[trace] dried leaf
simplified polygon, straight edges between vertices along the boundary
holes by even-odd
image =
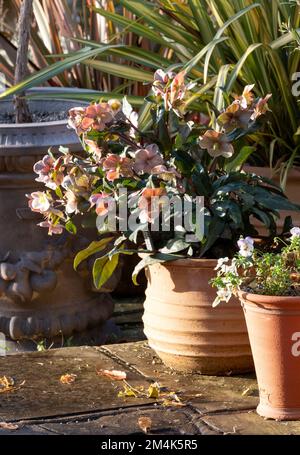
[[[62,375],[60,378],[60,382],[63,384],[70,384],[74,382],[75,382],[75,380],[77,376],[76,374],[67,374],[69,373]]]
[[[138,420],[138,425],[142,430],[145,434],[146,433],[150,430],[152,425],[152,421],[151,418],[143,416],[140,416]]]
[[[171,399],[166,399],[162,402],[162,406],[169,407],[169,406],[178,407],[182,407],[186,406],[186,404],[180,401],[181,402],[170,400]]]
[[[15,430],[19,428],[19,426],[8,422],[0,422],[0,429],[13,430]]]
[[[128,397],[138,397],[137,393],[136,393],[130,385],[124,384],[124,389],[123,391],[119,391],[118,396],[119,397],[123,398]]]
[[[152,384],[151,384],[148,389],[148,398],[159,398],[160,392],[160,387],[158,383],[156,382]]]
[[[2,376],[4,377],[0,377],[0,393],[10,392],[11,391],[19,389],[15,387],[14,386],[15,382],[13,378],[6,376]]]
[[[0,387],[5,388],[9,388],[14,386],[15,382],[13,378],[6,376],[2,376],[4,377],[0,377]]]
[[[97,370],[97,375],[107,377],[112,380],[125,380],[127,377],[126,373],[124,371],[116,370]]]

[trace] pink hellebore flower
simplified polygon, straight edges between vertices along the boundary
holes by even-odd
[[[109,154],[103,162],[103,168],[106,172],[106,176],[109,181],[113,181],[121,177],[130,177],[133,175],[132,164],[132,160],[127,157],[121,157],[115,154]]]
[[[113,120],[113,115],[112,110],[108,103],[100,103],[98,104],[92,104],[85,108],[72,108],[69,112],[69,118],[68,122],[70,126],[76,130],[78,134],[80,134],[92,130],[102,131],[106,128],[106,124]]]
[[[85,108],[81,107],[76,107],[69,110],[68,123],[69,127],[74,128],[79,135],[85,131],[81,128],[81,123],[84,115],[85,113]]]
[[[108,194],[104,192],[101,193],[93,194],[90,198],[89,200],[91,204],[91,207],[96,206],[95,210],[97,215],[103,216],[107,214],[110,210],[111,206],[114,202],[113,198]]]
[[[83,118],[81,124],[81,128],[86,131],[91,129],[99,131],[103,131],[106,127],[106,124],[113,120],[111,109],[108,103],[100,103],[98,104],[93,104],[87,107]]]
[[[182,71],[176,75],[173,80],[170,87],[170,104],[172,105],[178,100],[182,100],[186,92],[186,86],[184,82],[185,80],[185,71]]]
[[[223,126],[227,130],[231,130],[235,128],[247,128],[253,112],[253,110],[246,108],[244,109],[238,101],[234,101],[232,104],[227,107],[225,111],[218,116],[217,120],[219,124]]]
[[[256,104],[254,108],[254,111],[251,117],[251,120],[256,120],[259,116],[264,115],[267,111],[271,111],[270,110],[267,103],[269,102],[267,101],[271,98],[272,94],[267,94],[264,98],[260,98]]]
[[[253,95],[252,89],[253,89],[255,84],[250,84],[252,85],[246,85],[241,96],[236,97],[236,100],[240,105],[243,109],[247,109],[247,107],[251,106],[253,102],[254,98],[254,93]]]
[[[29,199],[28,204],[32,211],[40,213],[44,213],[48,212],[51,206],[50,201],[46,193],[44,192],[37,191],[32,193],[28,196],[27,196]]]
[[[200,136],[200,142],[199,144],[202,149],[207,149],[208,153],[213,157],[223,156],[227,158],[232,156],[234,152],[234,148],[227,137],[226,134],[212,130],[207,130],[203,136]]]
[[[85,143],[88,147],[88,151],[94,155],[99,158],[101,158],[102,153],[102,149],[98,146],[97,142],[92,140],[86,139],[84,141]]]
[[[155,166],[152,170],[151,173],[157,175],[162,179],[166,181],[170,181],[174,179],[175,177],[180,178],[181,178],[181,176],[177,171],[176,169],[172,167],[168,168],[164,165],[157,165],[159,166]]]
[[[38,182],[41,182],[45,184],[45,186],[54,190],[62,183],[64,176],[62,172],[58,170],[60,169],[59,163],[63,164],[62,163],[61,157],[55,161],[51,156],[47,155],[43,157],[43,159],[34,164],[33,171],[38,174],[38,178],[34,179]]]
[[[138,174],[145,173],[151,173],[152,169],[157,166],[162,165],[164,162],[163,158],[160,153],[157,144],[152,144],[147,146],[143,149],[139,149],[135,154],[135,158],[134,169]]]
[[[37,225],[43,227],[48,228],[48,235],[57,234],[61,234],[63,231],[63,226],[59,224],[54,224],[47,220],[40,223]]]
[[[67,190],[65,194],[66,200],[66,204],[65,209],[67,214],[76,213],[77,213],[78,203],[77,199],[75,195],[71,190]]]
[[[141,211],[139,217],[141,222],[143,223],[147,222],[152,223],[157,215],[155,208],[159,210],[162,203],[161,201],[158,201],[159,198],[167,194],[165,188],[144,188],[138,201],[138,206]],[[157,202],[159,204],[154,204]]]

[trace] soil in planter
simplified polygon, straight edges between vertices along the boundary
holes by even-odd
[[[67,111],[63,110],[61,111],[48,113],[50,112],[39,112],[37,111],[31,112],[32,120],[33,123],[39,123],[56,121],[65,120],[67,119]],[[15,114],[13,113],[0,113],[0,124],[11,124],[15,123]]]

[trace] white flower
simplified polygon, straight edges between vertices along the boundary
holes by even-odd
[[[224,289],[219,289],[217,292],[217,296],[212,305],[214,307],[216,307],[219,303],[223,301],[228,302],[230,299],[232,294],[230,290],[226,288],[222,288]]]
[[[218,270],[218,269],[222,268],[223,264],[228,263],[229,259],[228,257],[223,257],[225,258],[219,258],[217,264],[217,265],[214,269],[214,270]]]
[[[244,239],[242,238],[237,242],[239,249],[239,254],[244,257],[251,257],[254,249],[254,240],[250,237],[249,236]]]
[[[291,239],[298,237],[300,237],[300,228],[298,227],[293,227],[290,231],[291,235]]]

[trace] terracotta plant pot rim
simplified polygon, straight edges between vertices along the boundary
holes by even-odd
[[[295,309],[300,307],[300,296],[273,296],[256,294],[243,291],[239,291],[238,296],[242,302],[253,304],[267,308],[274,309],[276,308],[281,309]]]
[[[214,268],[217,264],[218,260],[216,259],[194,258],[185,258],[181,259],[175,259],[172,261],[168,261],[160,264],[168,268],[177,267],[184,267],[195,268],[199,269],[200,268]],[[146,253],[142,253],[138,255],[142,258],[146,257],[150,254]]]

